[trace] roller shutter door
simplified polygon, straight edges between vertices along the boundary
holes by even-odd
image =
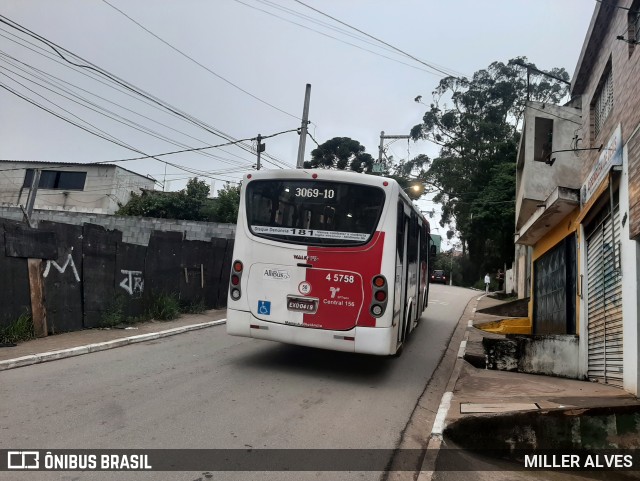
[[[587,325],[588,343],[588,375],[590,379],[616,386],[622,387],[623,364],[622,329],[622,287],[619,268],[620,264],[620,252],[619,209],[615,206],[613,223],[609,214],[587,235],[587,272],[588,286],[587,311],[588,321]]]

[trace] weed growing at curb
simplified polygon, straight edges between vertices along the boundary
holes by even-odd
[[[117,295],[113,297],[113,298],[105,311],[103,311],[101,318],[101,327],[113,327],[126,321],[124,316],[124,312],[125,300],[124,296]]]
[[[185,301],[180,299],[178,295],[160,292],[151,294],[149,301],[149,306],[142,315],[133,317],[124,315],[127,300],[126,296],[115,295],[106,308],[102,313],[100,327],[107,328],[112,328],[122,324],[134,324],[149,321],[153,319],[161,321],[166,321],[176,319],[180,317],[181,313],[190,314],[200,314],[207,310],[206,304],[203,299],[198,299],[194,301]]]
[[[180,315],[180,303],[178,297],[174,294],[161,293],[153,294],[151,306],[149,310],[149,313],[153,319],[160,320],[172,320],[178,318]]]
[[[184,301],[180,301],[180,309],[182,313],[189,314],[201,314],[207,309],[204,300],[200,299],[188,302]]]
[[[4,328],[0,328],[0,343],[7,343],[11,344],[28,340],[35,337],[33,324],[31,316],[29,313],[25,312],[19,316],[20,317]]]

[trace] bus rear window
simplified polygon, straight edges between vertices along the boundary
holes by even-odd
[[[357,245],[367,243],[375,231],[384,205],[385,195],[382,189],[373,186],[335,182],[298,180],[254,180],[247,185],[246,200],[247,222],[252,233],[257,236],[291,243],[320,246],[325,245]]]

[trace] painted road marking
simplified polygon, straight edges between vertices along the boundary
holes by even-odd
[[[453,392],[444,392],[434,423],[431,434],[438,436],[442,436],[445,425],[446,418],[450,405],[453,396]]]

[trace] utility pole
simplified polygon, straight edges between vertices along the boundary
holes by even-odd
[[[27,199],[26,208],[23,212],[30,227],[34,227],[32,220],[32,214],[39,183],[41,173],[40,169],[33,169],[33,175],[31,185]]]
[[[383,168],[383,160],[382,160],[384,152],[384,139],[410,139],[410,135],[385,135],[385,131],[381,131],[380,136],[379,155],[377,164],[374,164],[372,171],[375,172],[382,172]]]
[[[44,304],[44,288],[42,264],[42,259],[28,258],[27,260],[31,306],[31,311],[35,337],[45,337],[48,335],[46,306]],[[31,228],[35,228],[35,224],[32,218],[33,210],[39,184],[41,173],[40,169],[33,169],[33,175],[29,192],[26,203],[26,208],[22,209],[27,222]]]
[[[379,153],[378,162],[380,164],[382,164],[383,151],[384,147],[384,136],[385,132],[381,130],[380,137]]]
[[[266,144],[261,143],[262,138],[260,133],[259,135],[258,133],[257,140],[257,159],[256,170],[260,170],[261,166],[261,152],[265,151],[266,145]]]
[[[296,168],[303,168],[304,160],[304,154],[306,143],[307,129],[308,123],[309,106],[310,98],[311,84],[306,84],[305,96],[301,126],[299,144]]]

